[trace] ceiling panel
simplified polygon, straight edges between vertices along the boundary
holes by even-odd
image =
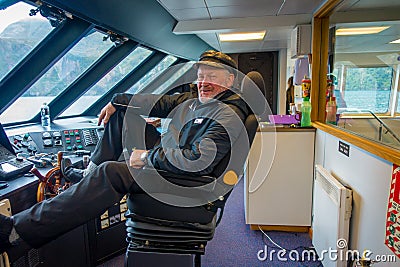
[[[273,51],[275,50],[287,48],[287,40],[270,40],[272,41],[267,41],[263,42],[262,47],[263,50],[266,51]]]
[[[279,7],[279,3],[271,6],[267,6],[260,4],[249,6],[249,5],[218,7],[209,7],[210,14],[213,19],[222,18],[233,18],[252,17],[256,17],[270,15],[275,15]]]
[[[292,30],[293,30],[293,27],[277,27],[269,28],[267,27],[268,30],[267,31],[266,37],[264,39],[268,41],[273,40],[286,40],[290,39]]]
[[[323,1],[319,0],[301,0],[303,1],[295,0],[287,0],[279,13],[279,15],[300,14],[311,14],[320,6]]]
[[[230,53],[256,51],[270,51],[289,48],[292,29],[298,24],[311,24],[312,14],[327,0],[202,0],[157,0],[179,21],[184,21],[175,26],[174,32],[178,34],[187,34],[194,33],[215,49]],[[369,14],[357,13],[366,9],[370,12],[376,12],[372,15],[379,16],[377,10],[384,8],[392,8],[388,10],[395,10],[400,7],[400,0],[343,0],[338,9],[338,13],[347,13],[342,11],[351,11],[353,15],[344,16],[349,19],[340,22],[353,22],[363,17],[370,18]],[[216,35],[220,32],[251,31],[267,29],[267,34],[263,41],[220,43]],[[389,39],[399,35],[393,33],[392,36],[373,36],[342,40],[337,45],[347,52],[347,42],[353,42],[353,50],[355,43],[365,43],[367,38],[371,49],[382,47],[392,50],[398,48],[398,45],[386,44]],[[383,9],[384,15],[388,14]]]
[[[221,43],[221,51],[225,53],[235,53],[254,52],[263,51],[262,46],[263,45],[258,42],[239,42],[237,43],[228,42],[224,43]]]
[[[168,10],[175,9],[197,8],[206,8],[205,2],[202,0],[183,0],[185,1],[179,0],[156,0],[160,3]]]
[[[354,0],[350,1],[353,4],[347,8],[348,11],[353,10],[357,10],[370,9],[386,7],[385,8],[395,7],[399,7],[400,5],[400,1],[398,0],[383,0],[379,1],[375,0],[361,0],[357,1]]]
[[[180,21],[193,20],[197,20],[210,19],[210,17],[207,9],[205,8],[194,8],[190,9],[175,9],[169,10],[170,14],[176,19]]]
[[[281,3],[284,0],[245,0],[247,1],[241,0],[205,0],[206,4],[208,7],[227,6],[234,6],[238,5],[245,6],[252,6],[262,4],[265,6],[269,6],[272,5],[277,2]]]
[[[226,53],[238,53],[251,52],[272,51],[276,51],[280,49],[283,49],[287,47],[287,45],[286,41],[280,40],[275,40],[277,41],[255,42],[237,42],[233,43],[231,42],[221,43],[221,51],[225,52]]]
[[[171,14],[179,21],[194,21],[194,25],[188,27],[196,30],[197,35],[215,49],[233,52],[236,50],[245,51],[258,51],[262,49],[269,51],[274,49],[287,48],[289,41],[291,32],[294,27],[299,24],[311,23],[312,13],[324,0],[250,0],[245,1],[241,0],[206,0],[200,1],[158,0],[166,7]],[[229,32],[259,30],[267,29],[267,35],[264,41],[220,43],[217,36],[218,32]],[[308,14],[306,22],[303,17],[289,17],[297,14]],[[231,19],[244,19],[238,26],[236,21],[231,21]],[[254,19],[261,19],[256,23],[249,23]],[[276,16],[279,11],[281,15],[287,15],[282,17]],[[205,4],[206,8],[197,8],[203,5],[201,3]],[[200,24],[204,26],[204,30],[199,28]],[[187,7],[191,7],[191,9],[184,9]],[[236,26],[232,27],[233,22]],[[205,21],[209,21],[208,25]],[[219,25],[219,27],[212,26]]]
[[[377,34],[345,36],[336,36],[335,52],[340,53],[346,53],[369,52],[376,52],[380,51],[393,52],[400,52],[400,44],[390,44],[390,42],[400,38],[400,22],[378,22],[376,23],[369,23],[368,27],[369,26],[389,26],[391,27]],[[347,23],[345,24],[337,24],[335,28],[351,28],[363,26],[358,23]]]

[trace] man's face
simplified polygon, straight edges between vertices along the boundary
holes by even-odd
[[[197,73],[197,84],[200,102],[204,103],[215,97],[218,94],[230,88],[233,84],[234,79],[234,75],[229,72],[228,70],[224,69],[217,68],[205,65],[199,65]]]

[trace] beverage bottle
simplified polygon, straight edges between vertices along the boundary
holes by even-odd
[[[309,101],[309,97],[304,97],[303,102],[301,108],[301,127],[307,127],[311,126],[311,104]]]
[[[47,103],[43,103],[40,110],[41,116],[41,125],[44,127],[49,127],[50,125],[50,109]]]
[[[306,76],[304,76],[304,79],[302,81],[302,94],[303,98],[308,97],[310,96],[311,84],[311,80]]]
[[[325,122],[328,124],[331,124],[336,125],[336,114],[337,110],[335,97],[330,97],[329,101],[326,104],[326,118]]]

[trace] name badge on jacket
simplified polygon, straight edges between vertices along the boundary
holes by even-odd
[[[201,124],[203,122],[203,118],[197,118],[196,120],[195,118],[194,124]]]

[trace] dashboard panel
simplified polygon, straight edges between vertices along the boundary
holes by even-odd
[[[33,159],[32,157],[39,155],[55,155],[62,150],[66,155],[73,154],[80,156],[85,155],[90,155],[94,150],[103,133],[103,127],[91,127],[89,128],[74,128],[58,130],[49,130],[29,132],[9,136],[9,139],[16,153],[28,159]]]

